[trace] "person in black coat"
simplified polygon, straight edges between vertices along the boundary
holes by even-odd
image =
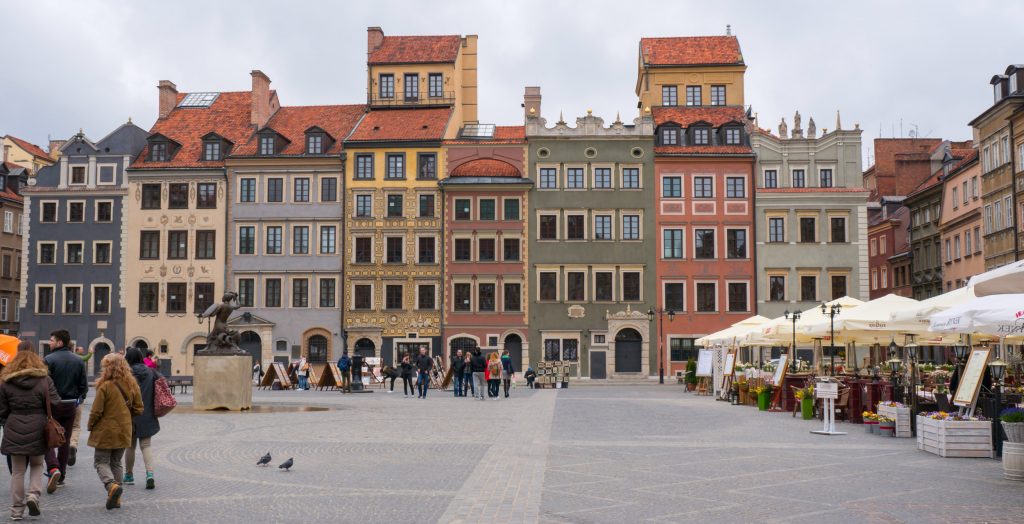
[[[415,393],[415,389],[412,382],[413,372],[413,366],[409,355],[405,353],[399,365],[400,372],[400,376],[403,381],[403,388],[404,396],[407,397],[411,394]]]
[[[146,470],[146,489],[155,489],[154,470],[154,462],[151,451],[151,438],[160,431],[160,423],[154,412],[155,389],[155,383],[160,374],[156,371],[146,366],[142,352],[134,347],[126,352],[126,360],[131,368],[132,373],[140,388],[144,409],[142,414],[132,418],[133,433],[131,447],[125,455],[125,472],[123,481],[124,485],[134,485],[133,469],[135,461],[136,448],[141,448],[144,463]]]
[[[473,381],[476,395],[479,400],[485,400],[484,396],[486,389],[485,371],[487,367],[487,363],[486,359],[479,348],[475,348],[470,362],[470,366],[473,377]]]
[[[463,382],[463,372],[465,368],[465,364],[462,350],[460,348],[452,358],[452,362],[451,366],[455,397],[465,396],[465,390]]]
[[[433,360],[427,353],[427,347],[421,347],[419,353],[415,359],[414,364],[418,372],[417,382],[418,392],[418,398],[425,399],[429,388],[430,380],[430,373],[434,365]]]

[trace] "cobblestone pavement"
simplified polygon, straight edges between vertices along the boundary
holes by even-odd
[[[92,468],[92,450],[84,445],[66,487],[42,499],[43,521],[76,523],[149,521],[154,522],[517,522],[583,523],[614,522],[1022,522],[1019,507],[1024,485],[1003,480],[1000,462],[986,459],[943,459],[916,450],[913,439],[888,439],[864,434],[860,426],[846,427],[850,435],[829,437],[809,434],[820,425],[686,394],[672,386],[579,386],[566,390],[515,390],[510,400],[481,402],[432,391],[427,401],[379,392],[346,396],[333,392],[255,392],[257,405],[283,409],[274,413],[193,413],[184,406],[163,420],[163,430],[155,439],[157,490],[148,491],[141,485],[126,487],[122,509],[109,512],[103,508],[103,490]],[[256,468],[256,459],[270,450],[275,468]],[[290,473],[275,466],[292,456],[296,464]],[[9,476],[1,475],[0,492],[8,493]],[[298,411],[309,406],[329,408],[325,411]]]

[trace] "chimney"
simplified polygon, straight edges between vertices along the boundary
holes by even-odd
[[[271,117],[271,108],[270,85],[271,81],[268,76],[258,69],[251,71],[252,82],[251,103],[251,124],[258,129],[264,127]]]
[[[49,142],[49,147],[48,151],[51,157],[55,158],[59,155],[61,147],[67,142],[64,140],[55,140],[51,139]]]
[[[174,108],[177,102],[177,98],[178,92],[174,83],[168,80],[162,80],[158,83],[159,99],[159,118],[166,118]]]
[[[541,98],[540,87],[536,86],[526,87],[524,95],[524,106],[525,118],[537,118],[541,116]]]
[[[367,51],[368,55],[378,49],[383,44],[384,36],[383,30],[379,27],[374,26],[367,28]]]

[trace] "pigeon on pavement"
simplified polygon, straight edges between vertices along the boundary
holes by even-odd
[[[288,458],[285,462],[280,465],[279,464],[279,469],[284,469],[286,472],[291,470],[290,469],[294,463],[292,458]]]
[[[269,452],[260,458],[256,465],[259,466],[266,466],[270,462],[272,458],[270,453]]]

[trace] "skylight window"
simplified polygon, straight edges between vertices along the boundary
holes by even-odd
[[[200,92],[187,94],[179,104],[179,108],[205,108],[210,107],[220,94],[216,92]]]
[[[488,139],[494,137],[495,128],[495,124],[466,124],[462,131],[462,137],[467,138]]]

